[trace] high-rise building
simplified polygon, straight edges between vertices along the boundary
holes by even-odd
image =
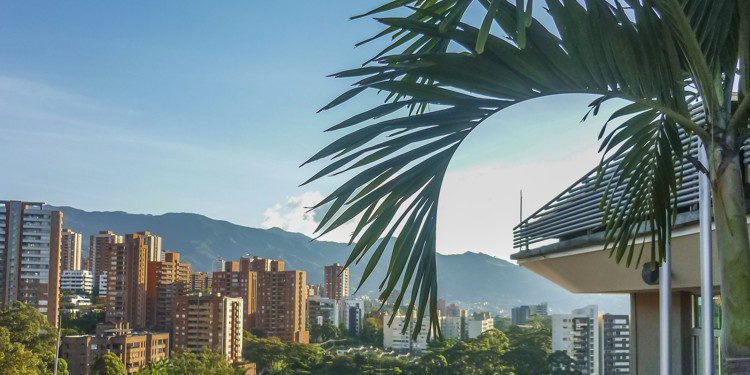
[[[332,299],[316,296],[312,296],[308,298],[308,305],[307,309],[308,313],[308,321],[310,325],[322,325],[325,323],[331,324],[337,327],[339,326],[340,310],[340,301]]]
[[[212,272],[220,272],[224,271],[225,267],[225,260],[222,258],[218,258],[213,261],[212,266]]]
[[[256,312],[256,308],[258,273],[253,270],[254,266],[252,260],[248,257],[243,257],[239,262],[235,261],[230,261],[224,262],[224,270],[219,272],[214,272],[211,281],[211,287],[212,293],[219,294],[224,296],[242,298],[243,300],[243,324],[247,327],[253,326]]]
[[[629,315],[624,315],[604,314],[600,320],[600,324],[602,348],[602,360],[601,365],[603,374],[630,374],[630,336]]]
[[[139,231],[135,233],[144,238],[144,242],[148,249],[148,261],[159,261],[163,259],[162,250],[162,238],[148,231]]]
[[[534,316],[542,317],[546,317],[548,314],[547,302],[536,305],[524,305],[512,308],[511,313],[512,320],[512,324],[516,325],[520,325],[528,323],[532,318]]]
[[[599,321],[598,306],[590,305],[572,311],[571,314],[553,314],[552,319],[552,351],[564,351],[576,362],[577,370],[584,375],[599,374],[601,368],[600,325]]]
[[[128,234],[123,243],[110,244],[106,251],[110,259],[107,270],[107,289],[106,320],[113,323],[128,322],[134,329],[141,329],[146,326],[147,276],[148,253],[149,249],[145,237],[139,234]]]
[[[338,263],[333,264],[324,267],[324,296],[328,298],[340,300],[348,298],[349,294],[349,270]]]
[[[255,327],[267,337],[278,337],[283,341],[287,342],[308,343],[310,337],[306,327],[307,323],[307,302],[308,294],[306,278],[306,271],[264,271],[258,273],[258,291],[256,321]]]
[[[390,317],[388,313],[383,314],[383,346],[387,349],[392,349],[398,353],[416,352],[420,352],[427,349],[428,345],[427,339],[429,328],[429,316],[425,316],[421,324],[420,331],[415,341],[411,336],[413,331],[416,326],[416,312],[414,312],[407,325],[405,317],[400,311],[393,319],[393,323],[389,326]],[[408,327],[404,334],[404,326]]]
[[[134,374],[152,362],[163,360],[169,358],[169,333],[135,332],[128,327],[127,323],[120,323],[116,324],[98,324],[96,330],[96,335],[66,336],[62,338],[61,347],[61,358],[65,359],[68,364],[69,375],[87,375],[92,373],[92,367],[98,357],[109,352],[120,358],[128,374]]]
[[[467,319],[466,326],[465,324],[466,330],[465,337],[472,339],[476,338],[483,333],[493,328],[493,320],[489,313],[475,313]]]
[[[340,321],[344,323],[346,326],[348,333],[357,335],[360,333],[363,326],[365,306],[364,301],[360,299],[349,298],[341,301],[342,306],[341,313],[341,317]]]
[[[177,297],[189,294],[190,276],[190,263],[180,261],[180,254],[175,252],[163,252],[164,261],[151,261],[148,263],[147,286],[147,316],[146,325],[155,329],[165,331],[171,331],[174,309],[174,305]]]
[[[101,276],[109,266],[110,258],[108,251],[112,245],[121,243],[125,240],[123,236],[116,234],[111,231],[101,231],[97,234],[89,236],[89,269],[93,274],[95,282],[98,287],[98,282]]]
[[[211,290],[212,279],[211,275],[204,272],[191,272],[190,279],[190,293],[196,293],[209,294]]]
[[[63,291],[68,291],[80,293],[84,293],[90,295],[93,291],[93,276],[91,272],[87,270],[66,270],[62,272],[60,284],[61,285],[60,289]]]
[[[182,296],[177,299],[174,318],[174,344],[176,349],[198,353],[207,348],[220,352],[229,360],[233,362],[240,360],[242,355],[243,311],[243,300],[239,298],[228,297],[215,294],[208,296]]]
[[[82,234],[74,231],[70,228],[65,228],[62,233],[61,244],[61,271],[70,270],[78,270],[82,269]]]
[[[63,213],[59,211],[53,211],[39,202],[0,201],[0,307],[19,301],[33,307],[47,316],[50,324],[58,326],[60,295],[60,265]]]

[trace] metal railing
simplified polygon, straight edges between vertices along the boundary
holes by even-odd
[[[521,251],[530,249],[531,245],[557,240],[562,241],[601,231],[603,230],[600,203],[608,181],[620,175],[616,167],[621,162],[623,155],[616,159],[610,159],[600,184],[596,184],[598,167],[594,168],[549,202],[526,218],[513,229],[513,246]],[[695,209],[698,203],[698,172],[693,163],[685,159],[676,169],[683,172],[677,195],[677,206],[680,211]],[[683,146],[687,148],[689,142],[693,144],[689,147],[692,157],[697,159],[698,141],[696,136],[689,137],[681,132]],[[691,117],[700,125],[705,124],[705,118],[701,104],[693,104],[691,108]],[[750,152],[744,152],[750,148],[750,142],[742,146],[744,164],[750,164]]]

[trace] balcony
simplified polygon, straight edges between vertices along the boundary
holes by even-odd
[[[526,218],[513,229],[513,246],[519,252],[512,256],[515,260],[569,249],[586,245],[597,245],[603,242],[602,212],[599,205],[608,182],[620,176],[616,168],[621,159],[607,159],[612,162],[604,172],[602,182],[597,186],[596,182],[598,168],[594,168],[549,202]],[[683,179],[678,191],[677,200],[678,213],[682,213],[677,220],[678,225],[689,223],[697,220],[698,190],[698,172],[694,165],[686,159],[677,166],[677,170],[683,172]],[[692,143],[691,156],[697,158],[697,137],[689,137],[683,133],[682,140],[684,148]],[[699,125],[705,123],[702,107],[695,103],[691,108],[692,117]],[[742,160],[745,165],[750,164],[750,142],[746,142],[742,149]]]

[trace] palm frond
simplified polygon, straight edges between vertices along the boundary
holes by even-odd
[[[436,304],[437,288],[435,230],[440,188],[451,158],[466,136],[487,118],[512,105],[543,96],[574,93],[600,95],[590,108],[594,115],[608,99],[619,98],[632,103],[617,111],[611,120],[622,122],[603,140],[605,154],[623,156],[621,164],[603,164],[603,169],[619,169],[622,177],[608,187],[604,206],[607,244],[616,259],[632,263],[635,234],[645,230],[659,237],[651,253],[661,254],[680,173],[673,162],[684,153],[678,141],[681,134],[695,134],[707,140],[711,131],[691,121],[687,103],[704,87],[694,83],[699,72],[694,66],[709,66],[709,75],[725,68],[727,56],[706,60],[705,56],[735,41],[726,30],[714,30],[720,17],[738,18],[729,4],[713,10],[702,1],[658,2],[587,0],[546,0],[546,6],[556,28],[552,31],[531,16],[531,2],[498,0],[476,0],[487,12],[479,28],[462,21],[472,0],[393,0],[361,16],[378,15],[396,9],[412,11],[408,16],[377,18],[386,27],[371,40],[390,37],[391,43],[362,67],[337,73],[334,77],[356,79],[353,88],[322,108],[332,109],[364,92],[385,93],[386,102],[353,116],[327,130],[348,132],[314,155],[306,163],[328,160],[328,164],[305,183],[330,175],[348,172],[353,176],[315,206],[329,206],[317,231],[322,235],[352,220],[358,222],[350,242],[355,244],[345,266],[364,260],[369,254],[363,282],[392,246],[380,297],[384,301],[398,288],[395,311],[408,296],[406,322],[414,311],[419,322],[429,314],[432,332],[439,335]],[[498,35],[490,32],[494,23],[503,32]]]

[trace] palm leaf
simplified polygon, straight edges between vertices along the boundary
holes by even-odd
[[[432,333],[439,335],[436,306],[437,282],[435,231],[440,188],[452,156],[468,134],[483,121],[507,107],[538,97],[561,94],[595,94],[599,96],[588,111],[596,116],[601,105],[614,97],[630,102],[612,114],[615,129],[602,128],[602,173],[618,172],[620,177],[608,185],[603,203],[607,245],[616,260],[639,264],[641,253],[635,258],[635,237],[643,232],[652,235],[651,257],[661,259],[682,173],[674,164],[685,155],[679,138],[693,134],[707,140],[711,129],[699,126],[689,118],[688,103],[698,96],[719,101],[711,76],[726,74],[737,52],[724,52],[714,59],[715,52],[735,47],[738,39],[726,30],[739,19],[735,2],[724,2],[714,9],[705,0],[663,1],[546,0],[546,8],[556,27],[549,29],[531,16],[532,3],[499,0],[476,0],[487,12],[478,28],[463,21],[471,0],[394,0],[360,16],[376,16],[385,29],[365,42],[388,37],[392,42],[362,67],[337,73],[333,77],[357,79],[353,88],[326,105],[323,110],[336,107],[365,91],[384,93],[387,102],[345,119],[328,130],[348,132],[306,161],[328,163],[305,184],[330,174],[353,173],[352,177],[315,206],[330,205],[317,230],[322,235],[352,220],[358,223],[350,241],[355,244],[346,266],[368,258],[363,281],[385,255],[387,246],[392,246],[380,297],[384,301],[397,290],[395,311],[406,298],[407,324],[414,313],[418,321],[412,334],[417,336],[422,318],[430,316]],[[383,13],[397,9],[411,12],[405,17],[379,17]],[[497,25],[501,33],[492,34],[492,25]],[[721,24],[720,19],[731,20],[729,25]]]

